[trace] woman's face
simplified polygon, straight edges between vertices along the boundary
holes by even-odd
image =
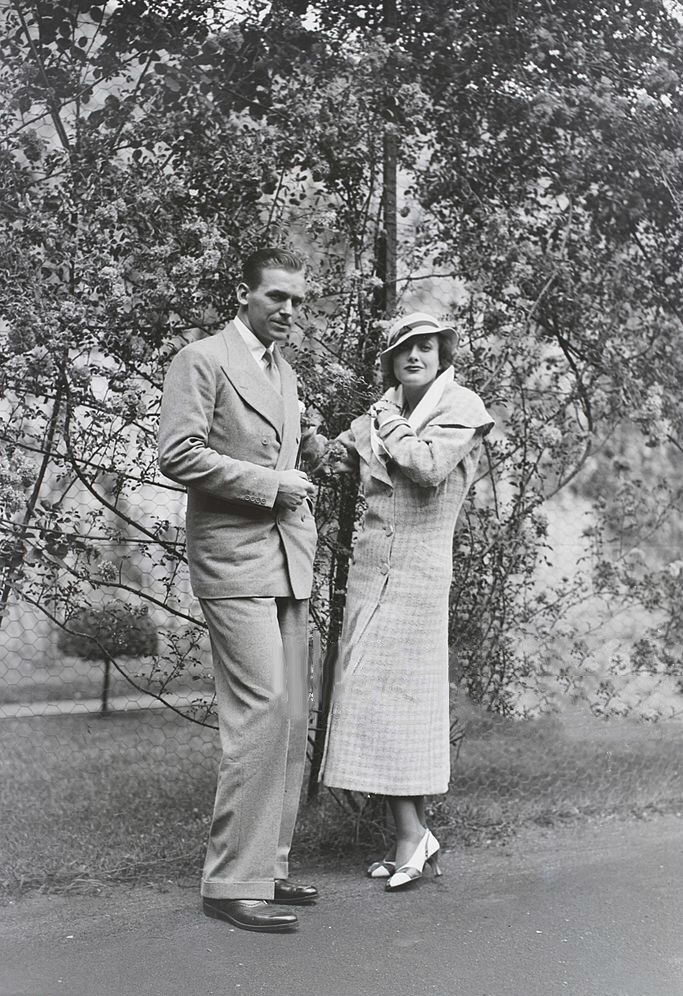
[[[393,362],[393,369],[398,382],[405,386],[417,388],[429,386],[435,379],[439,372],[439,339],[437,334],[427,334],[409,339],[395,351]]]

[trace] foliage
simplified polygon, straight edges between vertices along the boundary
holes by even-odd
[[[474,357],[482,392],[502,405],[505,439],[495,441],[490,458],[505,468],[510,491],[495,517],[479,516],[476,529],[493,548],[489,563],[468,560],[470,574],[499,574],[485,595],[498,630],[487,668],[472,667],[468,677],[479,694],[482,680],[505,705],[511,671],[525,678],[517,647],[528,626],[553,629],[561,616],[577,624],[569,606],[601,593],[585,574],[539,591],[531,575],[547,541],[547,500],[584,474],[593,455],[604,451],[627,422],[642,433],[640,442],[663,453],[648,469],[664,481],[682,437],[680,398],[681,293],[680,190],[683,143],[680,88],[683,51],[682,27],[659,2],[622,4],[618,13],[596,2],[564,6],[526,5],[511,18],[508,5],[489,3],[483,17],[471,8],[441,12],[441,48],[425,68],[424,84],[434,98],[430,167],[418,181],[421,200],[430,206],[429,242],[441,245],[434,262],[459,268],[468,288],[457,310],[474,340],[484,330],[491,345],[477,348]],[[624,589],[613,592],[612,610],[636,599],[629,550],[642,544],[649,532],[642,503],[638,527],[628,534],[610,522],[627,497],[609,474],[591,528],[601,533],[608,558],[624,577]],[[658,605],[671,620],[678,615],[661,564],[653,561],[639,579],[641,602]],[[658,629],[659,619],[647,634],[664,672],[672,651],[680,657],[680,632]],[[681,480],[677,480],[660,508],[662,521],[681,512]],[[456,629],[481,614],[482,602],[465,596],[455,620]],[[537,645],[529,669],[538,672],[545,663]],[[502,524],[508,536],[505,545],[493,541]],[[480,634],[476,634],[476,662],[482,664]],[[639,670],[637,650],[631,666]]]
[[[211,325],[226,306],[227,275],[254,226],[262,160],[257,147],[241,141],[245,129],[239,113],[217,112],[200,96],[205,74],[239,42],[227,37],[222,46],[207,45],[205,29],[196,28],[194,44],[183,25],[135,12],[136,5],[121,5],[111,18],[102,18],[104,3],[85,9],[65,3],[22,23],[9,11],[5,87],[14,95],[5,117],[14,125],[15,139],[7,153],[5,242],[8,263],[3,290],[8,327],[3,353],[3,395],[19,419],[7,438],[9,461],[28,453],[39,454],[37,485],[27,487],[28,509],[15,535],[10,581],[14,585],[22,571],[33,571],[25,596],[45,607],[57,620],[65,617],[81,589],[137,590],[140,598],[195,625],[197,621],[180,608],[184,593],[170,591],[183,550],[163,503],[146,517],[138,504],[147,487],[172,495],[173,489],[155,482],[154,425],[163,362],[173,341]],[[151,561],[159,551],[160,584],[141,591],[139,580]],[[178,81],[189,66],[193,75],[184,93]],[[84,495],[90,496],[85,514],[78,507]],[[202,113],[192,115],[196,98]]]
[[[570,5],[414,2],[381,3],[257,3],[232,16],[208,4],[60,1],[3,8],[2,234],[6,263],[0,282],[5,322],[0,333],[0,398],[7,417],[0,444],[4,574],[0,606],[19,598],[65,627],[77,606],[114,594],[148,607],[162,638],[157,664],[161,686],[199,666],[203,625],[187,588],[180,493],[155,471],[155,429],[164,365],[182,342],[210,332],[231,315],[239,256],[265,240],[293,244],[312,256],[312,301],[293,357],[311,419],[333,436],[378,392],[375,363],[386,313],[384,179],[387,134],[398,138],[399,180],[398,308],[424,307],[456,318],[464,334],[457,375],[486,399],[498,424],[456,542],[450,636],[457,651],[457,672],[473,696],[500,712],[553,707],[559,693],[589,694],[595,710],[615,708],[615,697],[594,688],[594,675],[653,669],[680,678],[680,574],[664,540],[679,535],[683,481],[670,470],[681,449],[681,220],[683,32],[671,4],[627,0],[617,9],[592,0]],[[356,497],[323,475],[318,505],[321,539],[312,612],[323,633],[342,593]],[[589,629],[619,612],[642,615],[642,633],[600,662]],[[552,521],[568,506],[585,520],[584,560],[559,569]]]

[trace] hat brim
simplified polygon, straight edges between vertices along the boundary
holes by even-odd
[[[380,361],[381,367],[385,375],[391,373],[393,360],[392,354],[408,340],[412,338],[430,335],[439,335],[446,334],[450,340],[450,345],[453,350],[457,347],[459,340],[459,335],[455,327],[447,326],[430,327],[422,326],[414,328],[407,329],[404,334],[400,335],[395,342],[380,353]]]

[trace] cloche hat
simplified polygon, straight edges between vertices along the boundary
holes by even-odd
[[[390,374],[393,358],[391,354],[407,340],[416,336],[444,333],[448,334],[453,350],[457,345],[459,337],[455,327],[443,325],[427,313],[415,312],[395,321],[387,333],[385,349],[380,353],[380,362],[384,374]]]

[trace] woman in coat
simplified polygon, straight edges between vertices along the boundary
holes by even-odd
[[[477,394],[455,383],[452,362],[457,333],[425,313],[414,313],[396,322],[389,331],[380,364],[392,387],[336,441],[344,446],[334,470],[359,473],[367,508],[354,547],[340,648],[340,668],[331,712],[321,778],[329,786],[386,796],[396,827],[395,858],[370,865],[369,875],[388,878],[387,889],[397,889],[420,877],[426,861],[438,875],[438,841],[425,825],[424,796],[447,792],[450,773],[448,654],[448,603],[452,572],[452,541],[457,516],[476,473],[483,437],[494,424]]]

